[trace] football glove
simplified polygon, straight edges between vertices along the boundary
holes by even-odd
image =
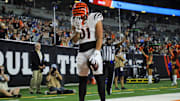
[[[75,30],[76,32],[81,33],[82,25],[82,21],[81,17],[75,17],[74,21],[74,25],[76,29]]]
[[[95,50],[93,54],[90,56],[89,60],[91,64],[98,64],[98,62],[97,62],[99,58],[100,56],[101,58],[101,54],[99,50]]]

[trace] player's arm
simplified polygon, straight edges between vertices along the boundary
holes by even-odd
[[[96,34],[96,41],[97,39],[96,44],[96,50],[100,50],[102,46],[103,40],[103,28],[102,21],[98,21],[96,25],[96,29],[95,34],[96,32],[95,36]]]
[[[73,43],[77,43],[80,38],[80,33],[79,33],[75,31],[75,27],[73,25],[72,28],[72,34],[75,36],[72,37],[72,41]]]
[[[95,25],[95,33],[96,41],[96,45],[95,49],[93,53],[89,58],[89,61],[93,64],[97,64],[98,59],[101,57],[101,52],[100,52],[103,42],[103,24],[102,23],[103,17],[101,13],[96,13],[93,18],[95,18],[91,20],[94,21]]]

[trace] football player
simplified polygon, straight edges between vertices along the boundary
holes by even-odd
[[[103,27],[102,23],[103,17],[101,13],[89,13],[89,10],[87,4],[82,2],[81,2],[73,4],[71,22],[73,34],[72,41],[74,43],[79,42],[79,51],[77,57],[77,70],[79,77],[79,101],[84,101],[86,93],[87,86],[88,74],[90,70],[90,68],[91,66],[97,82],[99,95],[100,95],[101,101],[105,101],[105,80],[103,74],[103,64],[102,57],[100,52],[103,40]],[[93,64],[90,66],[89,66],[89,64]]]
[[[171,55],[171,59],[172,71],[172,77],[173,81],[171,85],[173,86],[177,86],[177,76],[178,68],[179,68],[176,63],[176,61],[177,61],[180,54],[180,49],[179,51],[180,46],[178,45],[177,44],[174,48],[174,51],[169,45],[168,49]]]

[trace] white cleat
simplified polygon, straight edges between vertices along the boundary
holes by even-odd
[[[172,83],[171,86],[177,86],[177,83]]]

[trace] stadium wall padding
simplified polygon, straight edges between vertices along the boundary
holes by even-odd
[[[10,41],[4,40],[0,40],[0,65],[6,66],[5,67],[5,73],[10,75],[10,79],[9,86],[27,86],[29,85],[32,73],[31,68],[30,61],[30,57],[29,53],[34,50],[34,44],[32,43],[26,42]],[[42,45],[42,53],[44,54],[46,61],[50,63],[50,64],[55,63],[59,67],[58,69],[63,76],[64,80],[63,79],[63,84],[66,83],[77,83],[78,81],[76,66],[77,67],[76,61],[77,49],[73,48],[69,48],[63,47],[54,46]],[[158,73],[159,73],[161,78],[165,78],[169,77],[168,75],[168,71],[167,67],[168,61],[165,61],[165,57],[167,59],[169,58],[166,56],[154,56],[154,61],[156,65]],[[132,64],[134,60],[137,64],[141,64],[143,59],[142,60],[142,55],[139,55],[127,54],[126,57],[129,61],[129,64]],[[49,66],[46,66],[46,67],[43,72],[43,84],[45,84],[45,77],[49,70]]]
[[[0,65],[6,66],[5,67],[5,73],[6,73],[10,75],[10,80],[9,85],[12,86],[28,86],[30,83],[30,81],[32,73],[30,63],[30,51],[31,53],[34,49],[34,44],[32,43],[17,42],[13,41],[0,40]],[[42,47],[41,49],[46,61],[50,63],[50,64],[55,63],[57,64],[59,68],[58,68],[60,72],[64,78],[63,82],[66,83],[70,83],[68,82],[75,83],[79,80],[78,79],[76,75],[76,59],[77,49],[71,48],[60,47],[54,46],[42,45]],[[49,70],[49,66],[46,66],[46,67],[43,72],[44,77],[43,78],[43,84],[45,84],[45,76],[48,72]]]

